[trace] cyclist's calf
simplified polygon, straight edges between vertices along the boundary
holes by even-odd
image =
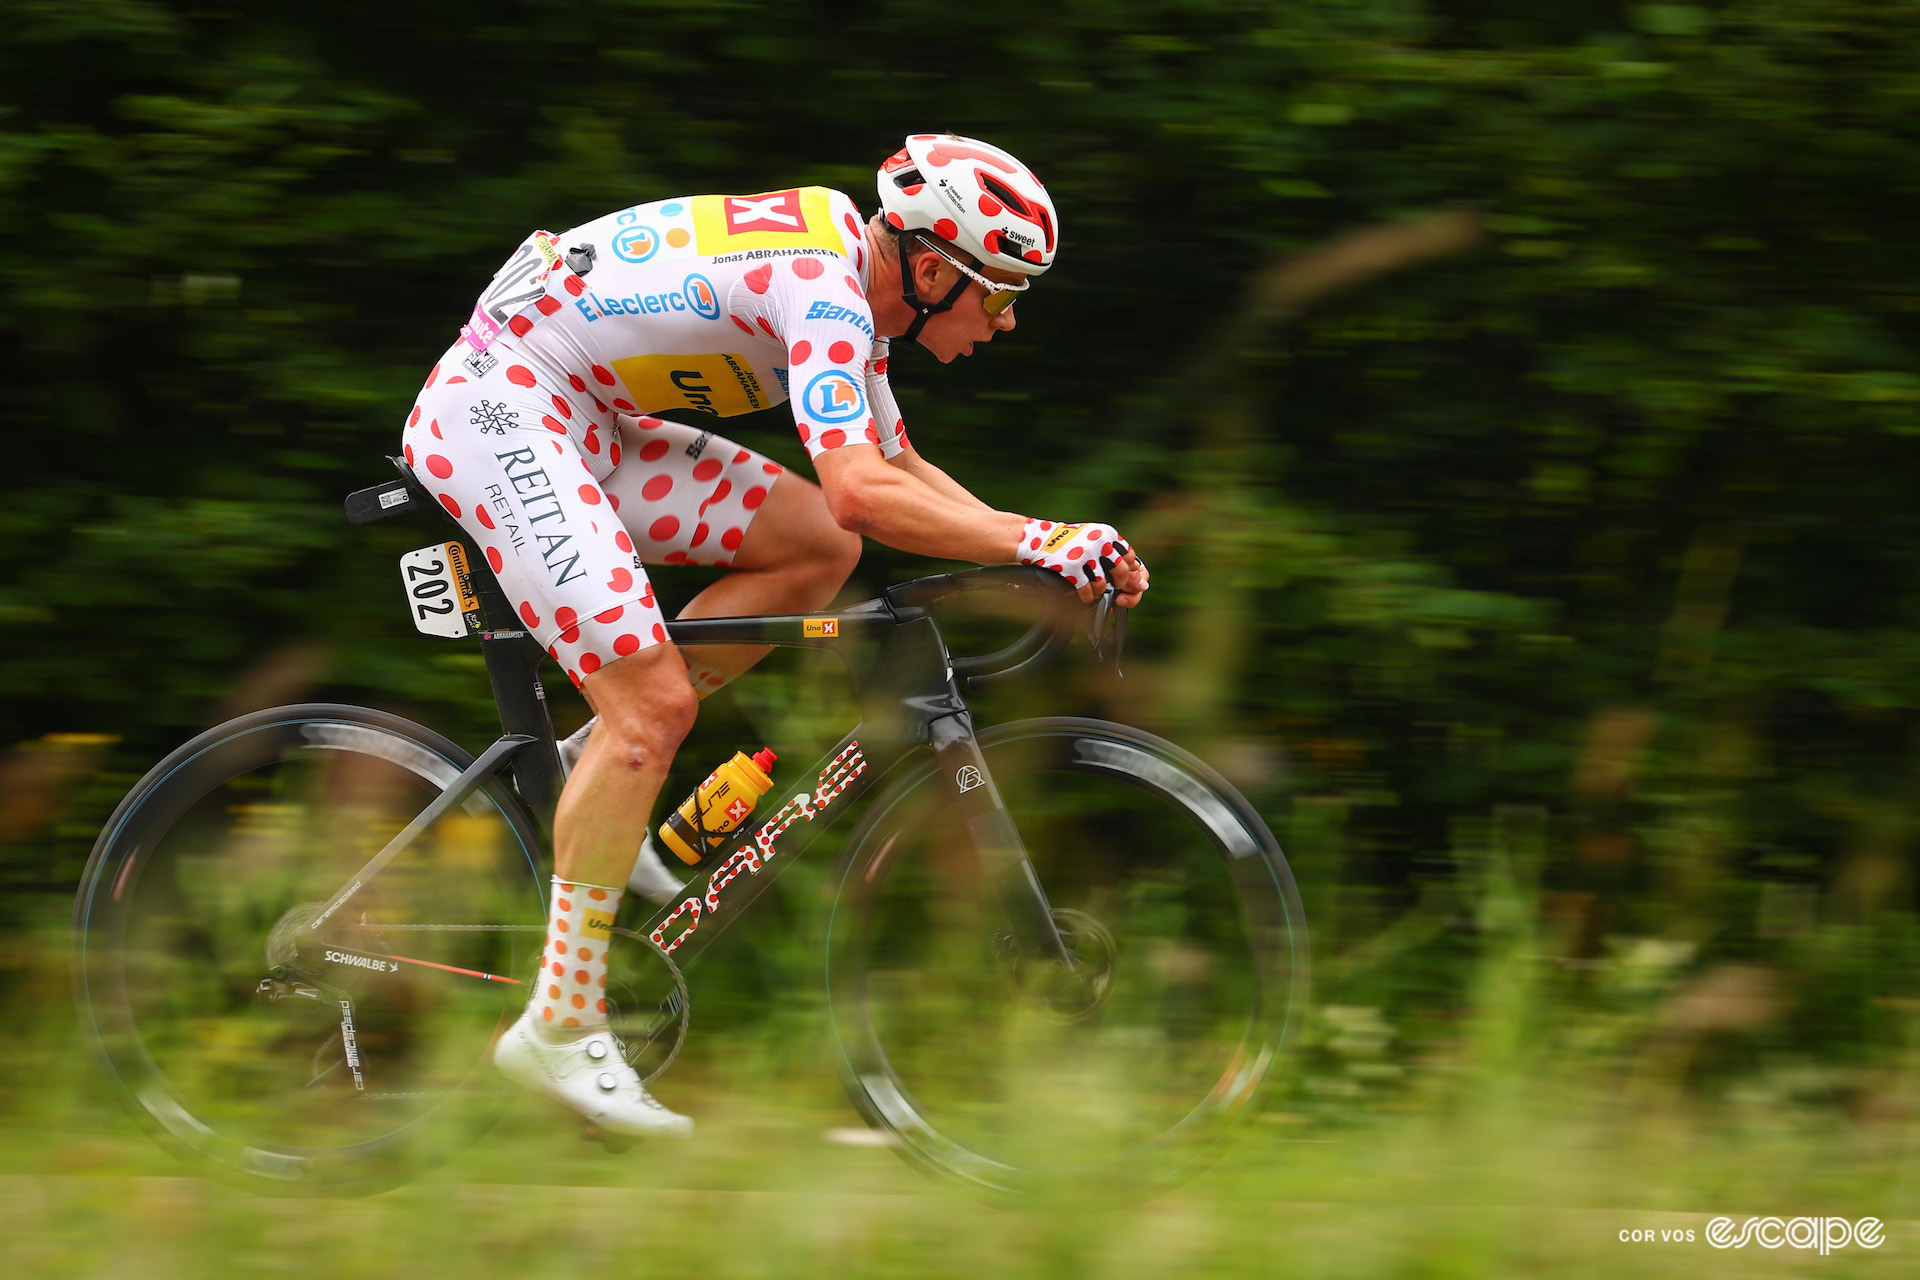
[[[623,886],[647,829],[650,812],[675,753],[694,723],[698,705],[678,648],[662,643],[611,663],[586,678],[582,689],[600,719],[560,798],[555,821],[556,870],[560,876],[603,886]]]

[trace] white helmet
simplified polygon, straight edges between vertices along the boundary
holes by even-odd
[[[907,138],[905,146],[886,161],[878,172],[879,197],[887,222],[897,230],[927,232],[967,252],[984,264],[1035,277],[1046,270],[1053,260],[1058,241],[1056,215],[1048,193],[1034,174],[1009,153],[983,142],[955,135],[919,134]]]

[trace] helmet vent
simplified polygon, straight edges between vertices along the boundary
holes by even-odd
[[[983,188],[1003,206],[1023,219],[1042,228],[1048,250],[1054,248],[1054,230],[1046,209],[1022,196],[1006,184],[983,170],[977,170],[976,175]]]

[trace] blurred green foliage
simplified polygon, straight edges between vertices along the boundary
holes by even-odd
[[[1677,1078],[1881,1113],[1900,1104],[1881,1064],[1915,1034],[1914,781],[1920,770],[1920,436],[1915,217],[1920,210],[1920,9],[1859,0],[1759,0],[1739,6],[1203,0],[931,4],[649,0],[173,5],[131,0],[0,0],[0,322],[13,355],[0,415],[15,456],[0,593],[2,917],[16,924],[68,891],[99,821],[132,778],[193,729],[244,707],[326,694],[402,708],[478,743],[490,712],[473,652],[418,638],[403,624],[392,559],[439,529],[347,526],[338,499],[381,476],[414,388],[503,254],[525,234],[674,193],[828,183],[871,203],[871,169],[907,131],[939,127],[995,140],[1034,164],[1060,204],[1066,250],[1007,340],[952,368],[903,355],[894,378],[918,448],[1002,508],[1118,522],[1156,569],[1124,684],[1076,678],[1048,691],[1048,707],[1088,706],[1171,735],[1225,768],[1266,811],[1302,876],[1326,1006],[1309,1038],[1296,1101],[1349,1113],[1402,1095],[1414,1070],[1561,1043]],[[781,943],[758,935],[721,962],[724,989],[761,996]],[[787,462],[800,459],[783,409],[724,428]],[[777,670],[738,700],[758,723],[810,682]],[[876,548],[854,586],[865,591],[924,566]],[[1506,1040],[1475,1047],[1459,1012],[1493,1002]],[[742,745],[727,711],[689,770]],[[664,594],[685,599],[701,579],[665,571]]]

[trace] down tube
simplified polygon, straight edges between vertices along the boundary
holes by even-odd
[[[646,935],[684,967],[720,935],[810,844],[903,756],[904,748],[896,741],[881,741],[874,753],[861,743],[865,725],[850,733],[774,806],[759,805],[749,819],[744,841],[710,865],[710,871],[689,881],[684,898],[661,911],[646,927]]]

